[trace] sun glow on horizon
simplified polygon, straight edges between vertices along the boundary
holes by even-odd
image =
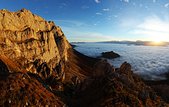
[[[151,45],[160,46],[165,44],[164,40],[157,38],[153,40],[152,40],[151,44],[150,42]]]
[[[162,45],[164,43],[161,41],[152,41],[152,45]]]
[[[163,42],[164,41],[159,38],[154,38],[152,41],[157,44],[159,44]]]
[[[149,36],[151,37],[147,40],[152,41],[147,45],[157,46],[161,46],[166,45],[167,42],[169,42],[168,39],[169,41],[168,37],[165,36],[167,35],[161,36],[153,35],[155,36]]]

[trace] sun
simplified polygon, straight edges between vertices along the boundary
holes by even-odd
[[[156,39],[152,41],[156,44],[158,44],[162,43],[162,40],[158,39]]]
[[[169,40],[164,36],[153,36],[151,39],[152,42],[156,45],[158,45],[159,43],[159,45],[163,43],[164,41]]]
[[[163,45],[163,40],[164,42],[163,38],[158,36],[159,37],[155,36],[149,40],[151,41],[150,44],[151,45],[155,46],[159,46]]]
[[[153,42],[149,43],[154,46],[161,46],[165,45],[165,44],[164,40],[165,42],[164,38],[160,37],[158,38],[154,38],[150,40]]]

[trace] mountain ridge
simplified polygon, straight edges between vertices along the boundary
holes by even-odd
[[[120,68],[115,68],[110,65],[106,60],[102,60],[88,57],[74,50],[67,40],[65,36],[60,27],[56,26],[54,22],[46,21],[42,18],[32,13],[29,10],[23,9],[17,12],[10,12],[6,10],[1,10],[0,13],[0,73],[0,106],[70,106],[77,107],[75,106],[92,107],[120,107],[128,106],[141,107],[148,106],[152,107],[159,106],[168,106],[149,86],[145,85],[139,77],[134,74],[131,69],[131,65],[126,62],[122,64]]]

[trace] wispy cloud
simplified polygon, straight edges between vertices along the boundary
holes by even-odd
[[[96,3],[100,3],[102,1],[99,0],[95,0]]]
[[[88,9],[90,7],[88,6],[84,5],[80,8],[84,9]]]
[[[129,3],[129,0],[124,0],[124,2]]]
[[[138,28],[146,30],[156,31],[163,32],[168,32],[169,34],[169,20],[166,19],[162,19],[156,16],[153,16],[146,18],[142,24],[138,25]]]
[[[130,29],[128,28],[133,28],[139,24],[141,23],[138,21],[138,20],[130,18],[131,17],[127,17],[120,19],[120,21],[119,26],[126,29],[126,28]]]
[[[83,26],[87,26],[87,24],[83,22],[74,20],[53,20],[57,23],[56,24],[58,23],[63,25],[67,24],[66,25],[70,26],[74,26],[78,27]]]
[[[72,42],[73,41],[80,41],[85,42],[83,41],[89,42],[104,41],[113,40],[113,37],[109,35],[107,35],[97,32],[90,31],[89,29],[95,26],[95,25],[92,24],[92,25],[84,23],[84,22],[73,20],[53,20],[57,23],[56,24],[60,26],[68,39],[68,40]],[[96,22],[97,25],[100,22]]]
[[[108,8],[105,8],[101,10],[105,11],[110,11],[110,9]]]
[[[169,8],[169,3],[167,3],[163,6],[166,8]]]
[[[62,26],[62,29],[66,36],[70,42],[94,42],[103,41],[114,40],[114,38],[112,36],[103,34],[101,33],[89,31],[86,31],[82,30],[84,31],[74,28],[66,27]]]
[[[63,8],[67,6],[67,4],[65,3],[61,3],[60,5],[59,3],[59,8]]]
[[[152,17],[147,17],[144,21],[136,26],[135,29],[130,31],[130,33],[138,35],[142,35],[147,37],[148,39],[155,40],[159,39],[159,41],[165,41],[169,40],[169,20],[165,19],[162,19],[156,16],[150,16]]]
[[[114,18],[117,18],[118,16],[119,15],[114,15]]]
[[[156,0],[153,0],[153,3],[156,3]]]
[[[102,15],[102,13],[98,12],[97,11],[96,15]]]

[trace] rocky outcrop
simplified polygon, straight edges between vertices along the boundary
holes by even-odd
[[[54,22],[49,21],[49,22],[46,21],[42,18],[36,15],[31,13],[29,10],[23,9],[17,12],[10,12],[6,10],[1,10],[0,13],[0,54],[5,56],[7,57],[18,64],[23,69],[30,72],[34,73],[38,73],[41,77],[46,78],[47,78],[51,75],[52,75],[53,71],[56,71],[58,66],[60,66],[61,70],[56,72],[64,74],[63,73],[64,68],[64,64],[67,60],[68,55],[67,54],[67,50],[71,47],[69,43],[67,41],[63,33],[59,27],[55,26]],[[46,70],[48,67],[48,73],[44,74],[44,72],[42,72],[41,67]],[[46,68],[43,67],[46,66]],[[60,75],[62,74],[57,74]]]
[[[110,59],[116,58],[120,57],[120,55],[112,51],[108,52],[102,52],[102,57]]]
[[[11,74],[3,81],[2,79],[0,82],[1,87],[0,88],[0,106],[10,106],[8,107],[15,106],[21,107],[26,106],[54,106],[59,107],[64,105],[64,104],[59,97],[55,96],[48,88],[49,87],[44,85],[46,84],[40,82],[35,78],[32,76],[26,74],[18,73],[13,73],[15,74]]]
[[[47,97],[41,97],[41,93],[35,91],[40,89],[43,90],[47,90],[43,94],[43,96],[47,96],[44,94],[50,94],[51,92],[45,88],[48,84],[50,87],[57,84],[57,81],[63,81],[65,74],[64,70],[65,66],[68,56],[68,51],[71,47],[60,28],[53,23],[55,22],[50,21],[46,21],[42,18],[36,15],[31,13],[29,10],[23,9],[19,11],[15,12],[10,12],[4,9],[5,10],[0,10],[0,67],[1,65],[0,73],[0,77],[2,85],[1,91],[3,90],[7,90],[6,92],[2,92],[5,96],[0,98],[5,100],[0,100],[0,105],[6,103],[5,98],[9,98],[9,99],[14,101],[16,105],[18,103],[24,103],[19,106],[26,104],[20,100],[28,101],[25,99],[28,98],[30,93],[37,93],[38,98],[37,101],[42,101],[36,104],[38,105],[47,104],[48,106],[50,101],[52,105],[57,105],[59,102],[55,102],[55,96],[51,94],[50,98],[54,100],[44,101]],[[19,97],[18,102],[11,98],[10,97],[16,98],[14,97],[17,96],[16,91],[19,95],[19,90],[26,91],[28,97]],[[28,75],[28,73],[33,73],[30,75],[36,75],[34,79],[31,77],[24,77],[26,82],[22,81],[23,79],[19,76],[23,75]],[[14,91],[11,91],[11,96],[7,96],[9,84],[14,86]],[[27,84],[32,86],[32,92],[21,86]],[[27,103],[34,105],[31,100]],[[5,84],[4,76],[8,82]],[[15,73],[21,73],[16,76]],[[45,87],[41,85],[41,84],[45,84]],[[37,88],[33,89],[37,84]],[[12,105],[13,101],[9,101]],[[10,81],[16,81],[16,83]],[[34,86],[30,85],[34,83]],[[15,80],[15,75],[17,79]],[[27,81],[32,81],[30,83]],[[36,96],[32,96],[33,98]],[[40,88],[44,87],[43,89]]]
[[[169,78],[169,73],[167,73],[169,72],[165,73],[162,75],[166,76],[167,79],[165,80],[159,80],[155,81],[151,80],[144,80],[144,81],[147,85],[151,86],[151,88],[155,90],[157,93],[157,95],[161,96],[165,102],[166,101],[168,104],[169,102],[169,90],[168,92],[169,88],[169,80],[168,76]]]
[[[145,106],[154,107],[167,106],[167,105],[150,87],[146,86],[138,76],[134,75],[131,69],[131,65],[126,62],[122,64],[120,68],[115,68],[110,65],[106,60],[101,60],[93,58],[87,57],[73,49],[66,39],[63,33],[60,28],[50,21],[49,22],[25,9],[23,9],[17,12],[10,12],[6,10],[1,10],[0,13],[0,87],[0,106],[54,106],[58,107],[67,106],[74,107],[78,106],[85,107],[110,107],[114,106],[119,107],[128,106],[141,107]]]
[[[74,96],[69,99],[70,106],[93,107],[148,107],[158,107],[160,106],[165,107],[169,106],[158,96],[156,94],[150,87],[145,85],[143,81],[136,75],[134,75],[131,69],[131,65],[126,62],[122,64],[120,68],[116,69],[111,66],[107,61],[103,60],[97,62],[94,68],[94,72],[93,76],[88,79],[87,79],[79,84],[75,84],[72,81],[72,85],[69,85],[69,88],[73,90],[73,95]]]

